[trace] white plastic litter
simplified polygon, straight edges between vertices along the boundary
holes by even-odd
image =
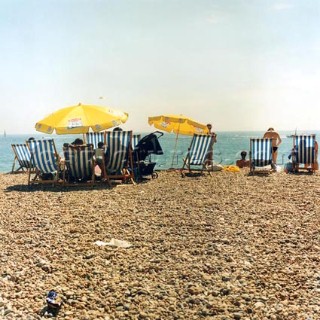
[[[103,246],[107,245],[107,242],[101,241],[96,241],[95,244],[99,246]]]
[[[223,170],[223,166],[219,164],[214,163],[210,165],[207,165],[207,169],[210,171],[219,171]]]
[[[124,248],[129,248],[133,245],[132,244],[126,241],[122,240],[120,240],[112,238],[110,241],[111,242],[97,241],[95,243],[96,245],[101,246],[112,246]]]

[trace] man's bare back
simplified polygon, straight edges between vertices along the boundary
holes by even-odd
[[[274,147],[278,147],[281,143],[282,141],[279,135],[273,128],[269,128],[267,132],[265,133],[263,137],[266,138],[272,139],[272,146]]]

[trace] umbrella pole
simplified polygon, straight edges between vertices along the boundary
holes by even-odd
[[[171,167],[173,167],[174,159],[176,155],[177,142],[178,140],[179,131],[178,130],[175,141],[174,151],[172,159]]]

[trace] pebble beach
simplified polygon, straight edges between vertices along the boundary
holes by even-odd
[[[56,318],[74,320],[105,319],[204,319],[229,320],[234,319],[315,320],[320,318],[320,175],[275,173],[268,176],[249,176],[247,170],[239,172],[216,172],[211,175],[181,177],[178,171],[161,171],[158,178],[134,185],[114,185],[110,188],[98,185],[92,188],[37,186],[28,189],[26,174],[0,174],[0,319],[43,319],[41,312],[46,305],[46,295],[49,290],[55,290],[63,304]],[[109,243],[113,238],[130,244],[126,247],[97,244]]]

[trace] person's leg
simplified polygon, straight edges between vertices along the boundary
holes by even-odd
[[[272,150],[272,158],[273,164],[276,164],[277,162],[277,158],[278,150],[277,152],[278,148],[277,147],[273,147]]]
[[[275,151],[273,153],[273,161],[275,165],[277,162],[277,157],[278,153],[279,152]]]
[[[318,144],[317,144],[315,153],[315,157],[314,170],[319,170],[318,157]]]

